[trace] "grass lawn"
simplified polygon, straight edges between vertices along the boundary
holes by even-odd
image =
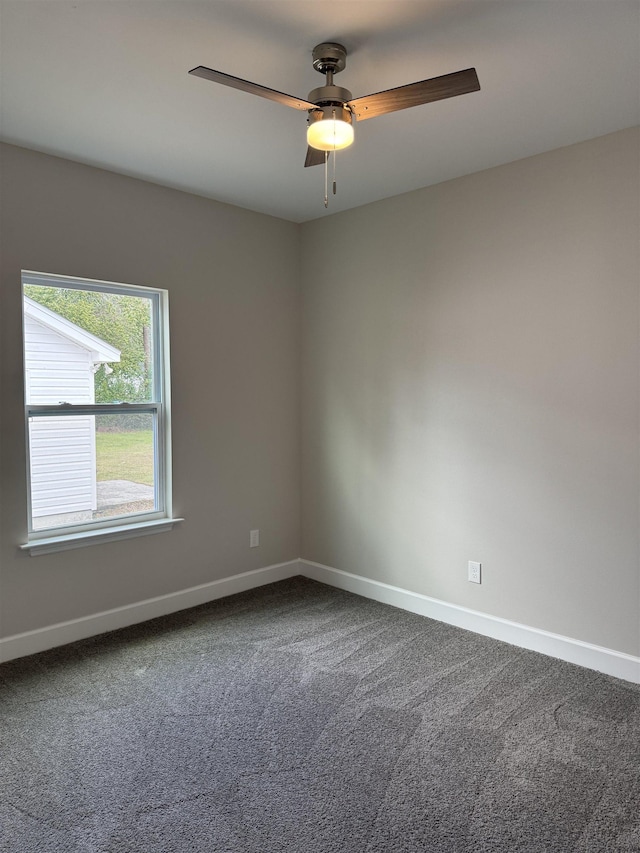
[[[139,430],[135,431],[109,432],[96,432],[97,481],[116,480],[127,480],[137,483],[153,485],[153,434],[151,430]]]

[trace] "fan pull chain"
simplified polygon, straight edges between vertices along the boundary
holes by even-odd
[[[337,186],[336,181],[336,152],[334,149],[333,156],[333,195],[336,195],[336,190]]]
[[[336,193],[336,147],[335,143],[336,137],[336,112],[334,108],[333,112],[334,130],[334,138],[333,161],[333,187],[332,185],[333,195],[337,194]]]
[[[335,143],[336,131],[335,125],[336,119],[336,112],[334,108],[333,112],[334,130],[334,146],[332,151],[325,150],[324,167],[324,207],[328,209],[329,183],[328,167],[330,154],[333,154],[332,163],[332,194],[336,195],[337,190],[336,171],[336,151],[337,151]]]
[[[328,208],[328,160],[329,152],[325,150],[324,175],[324,204],[325,208]]]

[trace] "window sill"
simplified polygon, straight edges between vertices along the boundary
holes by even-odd
[[[185,519],[179,518],[172,518],[129,524],[96,530],[32,540],[20,546],[21,550],[27,551],[34,556],[66,550],[79,548],[111,541],[124,539],[165,532],[172,529],[173,525]]]

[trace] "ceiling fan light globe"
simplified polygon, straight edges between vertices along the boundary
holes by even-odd
[[[310,147],[323,151],[330,151],[343,149],[348,147],[354,142],[354,132],[353,127],[350,123],[337,119],[328,118],[315,122],[308,127],[307,134],[307,142]]]

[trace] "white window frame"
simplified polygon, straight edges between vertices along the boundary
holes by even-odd
[[[148,298],[151,302],[153,340],[152,401],[140,403],[113,403],[38,405],[25,403],[25,434],[26,438],[28,541],[20,547],[33,555],[81,547],[114,539],[121,539],[169,530],[178,519],[172,517],[170,391],[168,309],[168,292],[162,289],[27,271],[22,271],[23,296],[25,285],[37,285],[87,291],[115,293],[119,295]],[[30,444],[29,423],[31,418],[115,414],[124,412],[152,414],[154,427],[154,510],[113,518],[98,519],[88,522],[34,530],[31,500]]]

